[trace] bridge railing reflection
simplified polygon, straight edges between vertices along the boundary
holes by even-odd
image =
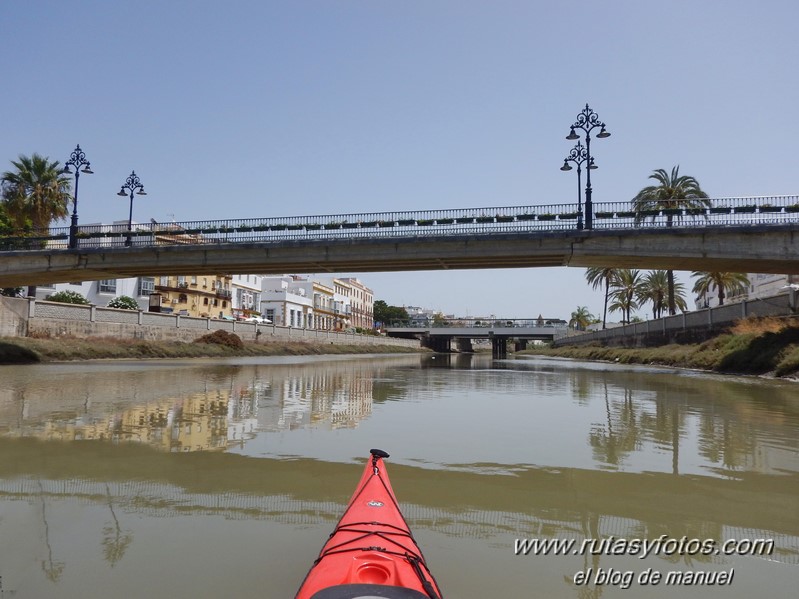
[[[133,246],[146,247],[155,246],[271,242],[349,238],[396,238],[502,234],[577,230],[578,215],[575,204],[539,205],[361,213],[195,221],[164,223],[135,223],[129,232],[127,224],[79,226],[77,236],[78,246],[82,248],[124,247],[129,236]],[[782,224],[799,221],[799,195],[707,199],[706,207],[694,209],[681,208],[635,211],[629,202],[594,202],[594,229],[610,229]],[[69,239],[69,227],[55,227],[45,231],[29,231],[25,234],[0,238],[0,250],[67,249]]]

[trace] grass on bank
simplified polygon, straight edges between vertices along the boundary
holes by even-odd
[[[138,359],[260,356],[385,353],[416,353],[421,349],[387,345],[345,345],[292,341],[277,341],[265,343],[243,342],[239,348],[236,344],[168,341],[154,341],[98,337],[87,339],[65,337],[40,339],[41,338],[0,338],[0,364],[9,364],[96,359]]]
[[[557,356],[586,360],[597,360],[631,364],[655,364],[730,373],[758,375],[771,374],[780,377],[799,375],[799,322],[795,319],[766,318],[749,318],[737,321],[729,330],[700,344],[673,344],[657,347],[630,348],[620,347],[605,347],[597,345],[553,348],[540,345],[520,353]]]

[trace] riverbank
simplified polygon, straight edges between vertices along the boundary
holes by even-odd
[[[425,350],[417,348],[378,344],[358,345],[295,341],[275,341],[267,343],[244,342],[239,346],[235,344],[137,340],[100,337],[86,339],[72,338],[7,338],[0,338],[0,364],[27,364],[31,363],[99,359],[130,359],[218,357],[343,354],[406,353],[418,353]]]
[[[710,371],[729,374],[762,375],[790,378],[799,378],[799,322],[775,318],[760,318],[740,320],[726,332],[700,344],[672,344],[664,346],[639,348],[605,347],[597,345],[553,348],[548,346],[535,346],[517,353],[517,355],[532,354],[631,364],[655,364]]]

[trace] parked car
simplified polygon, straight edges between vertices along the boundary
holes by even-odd
[[[261,316],[251,316],[244,318],[244,322],[253,322],[259,324],[272,324],[272,321]]]

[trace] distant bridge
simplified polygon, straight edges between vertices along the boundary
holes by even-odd
[[[410,324],[392,325],[385,327],[387,335],[393,337],[420,339],[423,346],[441,352],[450,352],[451,342],[455,340],[460,351],[472,351],[471,340],[486,339],[491,341],[492,355],[496,358],[505,358],[507,354],[507,345],[510,340],[515,340],[520,348],[526,347],[526,341],[535,340],[551,341],[567,336],[567,322],[557,319],[531,318],[529,319],[489,319],[465,321],[467,319],[440,319],[428,324]]]
[[[0,283],[1,287],[140,276],[236,273],[332,273],[556,266],[606,267],[799,274],[799,196],[708,199],[708,207],[697,210],[678,209],[632,212],[629,203],[596,203],[592,230],[577,230],[574,204],[483,208],[166,223],[84,226],[78,228],[74,249],[69,249],[69,227],[54,228],[40,235],[0,238]]]

